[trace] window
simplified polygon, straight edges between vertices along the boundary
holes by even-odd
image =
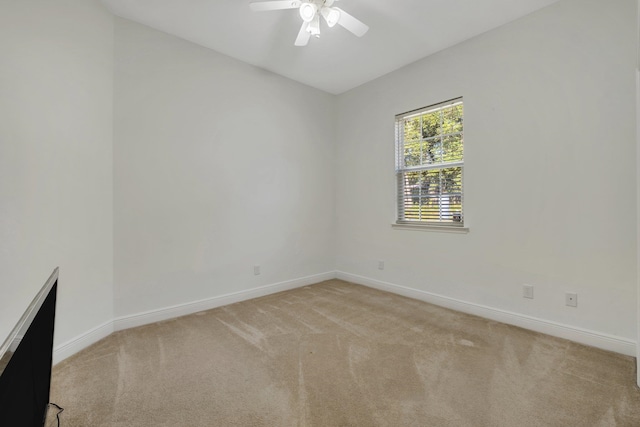
[[[463,102],[461,97],[453,100],[416,110],[396,116],[396,171],[398,187],[398,224],[407,224],[453,226],[462,227],[464,223],[463,202]]]

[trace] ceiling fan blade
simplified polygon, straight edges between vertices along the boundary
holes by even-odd
[[[253,2],[249,4],[251,10],[256,11],[267,11],[288,9],[292,9],[297,8],[301,5],[302,1],[298,0],[271,0],[273,1]]]
[[[309,25],[309,23],[307,22],[303,22],[297,37],[295,41],[295,46],[306,46],[308,43],[311,36],[311,34],[307,29]]]
[[[334,7],[336,9],[340,12],[340,18],[337,23],[343,27],[357,36],[361,37],[369,30],[368,26],[357,19],[340,8]]]

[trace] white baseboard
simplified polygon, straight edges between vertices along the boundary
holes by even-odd
[[[54,365],[60,362],[87,347],[108,336],[114,332],[114,328],[113,321],[108,321],[71,340],[70,340],[55,348],[53,354],[53,363]]]
[[[296,288],[301,287],[336,278],[336,273],[332,271],[273,284],[236,292],[214,297],[149,311],[120,317],[114,320],[114,330],[117,331],[140,326],[186,315],[223,306]]]
[[[336,278],[434,304],[440,306],[558,337],[599,348],[635,357],[636,353],[636,343],[628,339],[579,328],[468,302],[349,273],[338,271],[318,274],[201,300],[122,317],[104,323],[75,338],[54,348],[53,361],[54,365],[116,331],[144,325],[231,304]]]
[[[116,331],[144,325],[185,315],[267,295],[308,285],[336,278],[336,273],[332,271],[323,273],[241,291],[197,301],[173,306],[122,317],[104,323],[75,338],[64,343],[54,349],[53,360],[54,365],[58,363],[111,334]]]
[[[636,343],[628,339],[562,324],[507,311],[464,301],[428,292],[402,286],[345,272],[338,271],[335,276],[339,279],[404,296],[470,314],[513,325],[538,332],[630,356],[636,357]]]

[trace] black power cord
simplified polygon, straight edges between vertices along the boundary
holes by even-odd
[[[56,414],[57,423],[57,427],[60,427],[60,415],[64,410],[65,409],[55,403],[49,403],[49,406],[52,406],[58,409],[58,411]]]

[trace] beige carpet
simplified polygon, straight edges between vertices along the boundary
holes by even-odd
[[[634,384],[634,358],[607,352],[345,282],[334,280],[114,334],[54,367],[51,400],[66,408],[61,417],[63,427],[135,426],[545,426],[640,426],[640,393]]]

